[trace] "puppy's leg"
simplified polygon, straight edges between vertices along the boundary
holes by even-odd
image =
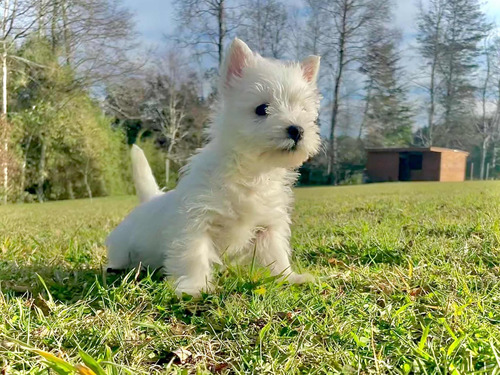
[[[269,227],[259,232],[256,238],[256,256],[258,261],[263,265],[269,267],[272,275],[281,275],[291,283],[297,283],[297,284],[314,281],[314,277],[309,274],[298,274],[292,271],[289,258],[291,253],[289,241],[290,232],[288,224],[284,224],[280,226]]]
[[[189,240],[184,242],[184,249],[179,248],[174,256],[167,260],[166,268],[168,273],[172,274],[177,277],[176,284],[176,294],[180,296],[183,293],[189,294],[195,297],[199,296],[202,290],[208,291],[210,288],[210,283],[212,279],[212,272],[211,263],[218,262],[218,258],[215,252],[211,238],[205,234],[200,234]]]

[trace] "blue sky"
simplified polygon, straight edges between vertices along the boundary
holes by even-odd
[[[171,0],[124,0],[124,5],[135,13],[136,26],[137,30],[140,34],[141,39],[149,43],[161,43],[163,34],[174,32],[173,31],[175,27],[174,13]]]
[[[142,40],[148,43],[157,44],[161,43],[163,34],[174,32],[175,27],[174,12],[171,0],[124,0],[124,4],[136,14],[136,24]],[[416,0],[396,0],[397,8],[395,12],[395,24],[402,29],[405,35],[410,35],[414,33],[415,24],[416,4]],[[500,23],[500,0],[487,0],[485,7],[486,12],[491,19]],[[293,4],[300,4],[300,0],[293,0]]]
[[[163,35],[175,32],[175,15],[171,0],[124,0],[124,5],[135,13],[136,26],[144,45],[151,47],[157,47],[160,51],[163,41]],[[394,25],[401,29],[403,33],[403,41],[401,45],[402,53],[402,64],[406,72],[405,78],[411,86],[415,87],[414,83],[418,80],[419,68],[421,62],[415,47],[415,42],[417,3],[418,0],[395,0],[396,5],[395,14]],[[500,0],[486,0],[484,8],[487,15],[490,21],[496,21],[500,26]],[[414,92],[410,92],[411,100],[415,102],[417,109],[423,99],[421,94]],[[416,119],[417,124],[422,123],[425,113],[419,109]],[[302,0],[286,0],[287,3],[300,6]],[[358,87],[361,84],[355,80],[351,83]],[[354,102],[360,102],[358,97]],[[355,106],[360,103],[354,103]]]

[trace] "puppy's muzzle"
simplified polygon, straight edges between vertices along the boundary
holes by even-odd
[[[287,128],[287,130],[288,138],[294,141],[294,143],[296,146],[298,142],[303,138],[304,130],[301,126],[293,125],[292,125]]]

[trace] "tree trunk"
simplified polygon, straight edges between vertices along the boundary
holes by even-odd
[[[498,142],[500,138],[500,79],[497,82],[497,103],[493,126],[493,137],[492,141],[493,145],[492,168],[495,169],[497,165]]]
[[[2,160],[3,166],[3,203],[6,204],[8,199],[8,195],[9,173],[8,162],[9,144],[8,142],[9,138],[8,131],[6,122],[4,120],[2,123],[4,127],[3,137],[3,156]]]
[[[9,0],[4,0],[4,8],[2,28],[3,45],[2,58],[2,110],[1,117],[3,129],[3,191],[3,203],[6,204],[8,197],[9,171],[8,161],[9,145],[9,132],[7,122],[7,81],[8,77],[7,66],[7,47],[6,32],[7,16],[9,5]]]
[[[51,26],[51,44],[53,53],[57,52],[56,51],[57,45],[58,44],[57,37],[57,23],[58,13],[58,0],[52,0],[52,5]]]
[[[168,189],[169,184],[169,180],[170,166],[170,159],[168,154],[166,158],[165,171],[165,180],[166,186]]]
[[[73,185],[72,181],[68,178],[67,179],[67,188],[68,198],[72,200],[75,199],[74,191],[73,186]]]
[[[86,188],[89,199],[92,200],[92,193],[88,179],[89,169],[89,165],[90,161],[88,160],[87,160],[84,173],[84,184]]]
[[[438,18],[434,35],[433,48],[433,58],[431,66],[431,70],[430,95],[430,104],[428,116],[428,133],[427,146],[432,148],[433,142],[433,130],[435,110],[435,90],[436,72],[439,60],[439,54],[438,49],[440,32],[441,30],[442,10],[440,5],[439,12],[439,18]]]
[[[61,11],[63,26],[64,49],[64,52],[66,61],[66,65],[71,66],[71,57],[72,59],[71,53],[72,55],[71,49],[70,32],[68,24],[67,10],[67,6],[66,2],[62,1]]]
[[[44,37],[44,9],[43,11],[44,5],[44,0],[40,0],[38,1],[37,2],[37,8],[38,16],[37,14],[38,22],[37,27],[38,27],[37,31],[40,39]]]
[[[435,79],[437,63],[437,52],[432,63],[431,73],[430,94],[430,104],[428,118],[428,133],[427,146],[432,148],[433,142],[433,129],[435,109]]]
[[[224,15],[225,9],[225,0],[220,0],[218,12],[218,26],[219,30],[218,41],[218,57],[219,69],[221,66],[223,61],[224,51],[224,42],[226,30],[225,23],[225,13]]]
[[[366,97],[365,102],[365,106],[364,108],[362,122],[361,122],[358,134],[358,141],[361,140],[366,125],[366,121],[370,107],[371,96],[373,81],[371,78],[368,84]]]
[[[444,73],[446,81],[446,86],[444,108],[445,106],[444,123],[444,128],[445,134],[450,132],[451,128],[453,125],[452,119],[451,117],[454,112],[454,101],[456,97],[456,93],[453,87],[453,83],[455,79],[455,71],[457,55],[461,51],[457,51],[455,47],[451,51],[447,51],[448,55],[447,68],[448,70]],[[452,39],[450,39],[448,43],[453,46],[457,45],[456,44],[456,31],[457,27],[456,22],[456,14],[454,14],[451,23],[451,33]],[[450,143],[451,136],[446,136],[446,147],[451,147],[451,141]]]
[[[489,137],[487,136],[483,138],[483,141],[481,147],[481,152],[480,171],[480,180],[483,180],[485,175],[485,169],[486,159],[487,149],[489,145]]]
[[[490,127],[486,117],[487,117],[487,111],[486,107],[487,103],[487,93],[491,70],[490,57],[489,53],[486,46],[486,75],[482,89],[481,93],[482,95],[482,112],[480,128],[480,132],[483,138],[483,141],[481,147],[481,154],[480,175],[480,179],[483,180],[485,176],[485,169],[486,157],[487,149],[489,145],[490,135]]]
[[[452,87],[453,70],[453,66],[450,62],[450,71],[448,75],[446,89],[444,107],[445,107],[444,122],[444,132],[446,133],[450,132],[451,122],[452,106],[453,108],[452,102],[454,99],[454,95]],[[446,137],[446,144],[445,142],[446,147],[451,147],[450,137]]]
[[[40,137],[41,147],[39,165],[37,188],[36,187],[37,198],[40,203],[44,201],[44,190],[45,176],[46,154],[46,142],[44,137],[43,135]]]
[[[335,132],[338,112],[339,104],[339,94],[340,78],[341,74],[338,74],[336,79],[335,86],[333,102],[331,122],[329,138],[328,167],[328,184],[336,184],[336,169],[337,157],[336,153],[337,149],[337,144],[335,136]]]
[[[344,6],[342,17],[342,29],[338,41],[339,51],[337,71],[335,78],[335,84],[333,101],[329,139],[328,171],[328,184],[336,184],[337,180],[336,176],[337,172],[336,164],[337,162],[337,146],[335,136],[339,106],[340,94],[340,86],[342,78],[345,61],[345,46],[346,42],[345,38],[346,26],[347,8]]]
[[[27,164],[28,154],[31,144],[32,136],[30,135],[25,149],[24,152],[23,160],[21,168],[21,176],[20,187],[19,189],[21,196],[25,189],[26,179],[26,170]]]

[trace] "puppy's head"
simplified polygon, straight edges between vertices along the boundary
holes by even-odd
[[[297,167],[317,152],[320,144],[319,129],[316,123],[320,100],[316,83],[320,57],[310,56],[300,63],[293,63],[267,59],[253,53],[246,44],[237,38],[231,44],[221,71],[220,91],[222,95],[221,110],[219,114],[222,117],[213,130],[213,136],[244,155],[252,156],[255,162],[274,167]]]

